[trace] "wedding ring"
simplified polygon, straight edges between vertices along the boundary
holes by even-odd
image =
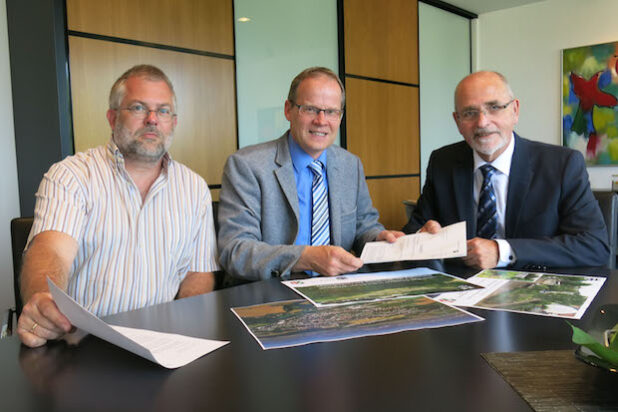
[[[29,333],[34,333],[34,332],[38,326],[39,326],[37,322],[34,322],[34,323],[30,329]]]

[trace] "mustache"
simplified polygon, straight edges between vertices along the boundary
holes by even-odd
[[[163,133],[154,126],[148,126],[137,130],[134,135],[136,136],[140,136],[147,133],[152,133],[156,134],[158,138],[163,138]]]
[[[483,137],[490,134],[497,133],[497,131],[495,130],[484,128],[479,128],[474,131],[474,136],[475,138],[479,137]]]

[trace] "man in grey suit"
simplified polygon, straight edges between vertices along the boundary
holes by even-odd
[[[229,157],[224,170],[218,216],[220,228],[218,235],[221,265],[232,276],[251,280],[266,279],[304,271],[330,276],[358,270],[364,263],[348,250],[354,250],[358,255],[367,241],[382,240],[392,242],[404,233],[385,230],[378,220],[378,212],[372,206],[361,162],[358,157],[333,144],[342,118],[345,99],[344,87],[335,73],[326,68],[314,67],[302,71],[292,82],[284,110],[291,129],[277,140],[244,148]]]

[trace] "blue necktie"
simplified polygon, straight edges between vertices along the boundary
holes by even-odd
[[[330,245],[330,229],[329,218],[328,195],[327,187],[323,177],[323,165],[319,160],[315,160],[308,166],[313,173],[312,192],[312,218],[311,241],[311,246]]]
[[[495,239],[497,236],[497,209],[496,198],[491,180],[492,177],[497,170],[489,164],[486,164],[480,167],[481,171],[483,174],[483,182],[480,193],[478,205],[477,224],[477,236],[486,239]]]

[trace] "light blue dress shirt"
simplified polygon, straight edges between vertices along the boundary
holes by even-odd
[[[312,208],[312,190],[313,174],[308,166],[314,159],[309,155],[295,142],[290,133],[288,133],[288,140],[290,153],[293,164],[299,204],[299,231],[295,241],[295,245],[311,245]],[[318,158],[324,166],[324,182],[328,188],[328,183],[326,171],[327,154],[325,150]]]

